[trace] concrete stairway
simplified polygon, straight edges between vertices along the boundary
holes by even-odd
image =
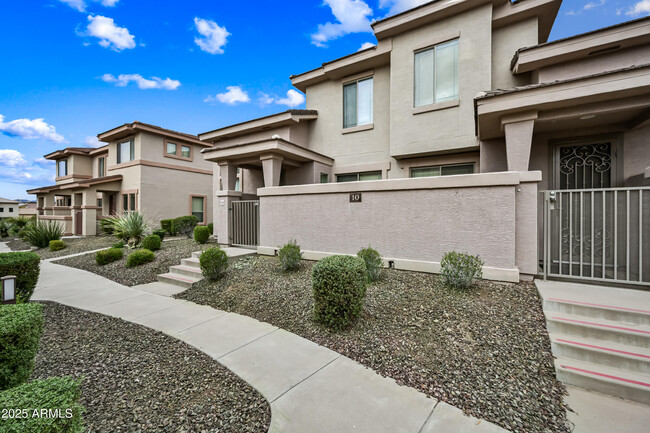
[[[195,283],[203,279],[199,263],[199,258],[202,251],[193,252],[191,258],[181,259],[181,264],[170,267],[170,272],[158,275],[157,278],[159,282],[176,285],[185,288],[189,288]],[[244,257],[257,254],[256,250],[234,247],[228,247],[224,249],[229,258],[229,263]]]
[[[553,352],[556,358],[555,366],[558,379],[568,384],[635,401],[650,404],[650,292],[561,282],[535,281],[543,301],[543,308]]]

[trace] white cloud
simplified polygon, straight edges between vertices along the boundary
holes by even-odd
[[[209,103],[219,102],[224,103],[230,105],[235,105],[239,103],[246,103],[250,101],[249,95],[238,86],[227,86],[227,92],[217,94],[215,97],[209,96],[203,101]]]
[[[602,6],[606,3],[606,0],[601,0],[597,2],[591,2],[586,4],[583,8],[584,10],[588,10],[596,8]]]
[[[0,132],[12,137],[19,137],[25,139],[43,139],[58,143],[66,142],[63,136],[57,133],[55,127],[46,123],[43,118],[33,119],[16,119],[9,122],[4,122],[4,116],[0,114]]]
[[[275,99],[267,94],[262,92],[261,91],[257,100],[258,104],[262,105],[260,106],[265,106],[271,104],[275,101]]]
[[[163,79],[156,77],[151,77],[147,79],[138,74],[121,74],[116,77],[111,74],[104,74],[101,78],[104,82],[111,83],[115,83],[116,86],[123,87],[127,86],[131,81],[137,84],[138,88],[143,89],[154,89],[175,90],[182,84],[177,80],[173,80],[169,78]]]
[[[626,12],[626,15],[631,16],[637,16],[643,14],[649,14],[650,16],[650,0],[642,0],[638,2],[631,8]]]
[[[287,91],[287,98],[277,99],[274,103],[281,105],[285,105],[291,108],[294,108],[304,103],[305,101],[305,96],[301,93],[295,90],[291,89]]]
[[[334,23],[330,22],[318,25],[317,33],[311,34],[312,44],[321,47],[327,47],[326,42],[351,33],[364,32],[371,32],[370,22],[373,12],[371,8],[362,0],[324,0],[324,4],[330,7],[334,16],[338,22]]]
[[[399,13],[418,6],[431,1],[432,0],[380,0],[379,5],[380,9],[390,8],[387,15],[391,15]]]
[[[107,143],[100,142],[96,136],[87,136],[84,140],[84,144],[89,147],[97,148],[102,146],[106,144]]]
[[[98,38],[101,46],[106,48],[110,48],[116,51],[135,48],[134,36],[130,34],[127,28],[115,26],[114,19],[98,15],[93,16],[89,14],[88,19],[89,23],[87,27],[86,35]]]
[[[72,8],[80,12],[86,12],[87,4],[87,0],[58,0],[61,2],[66,4]],[[90,1],[97,2],[106,7],[112,7],[116,5],[120,0],[88,0]]]
[[[10,149],[0,149],[0,166],[14,167],[23,166],[27,164],[27,162],[24,158],[23,154],[18,151]]]
[[[195,17],[194,21],[196,29],[202,37],[197,37],[193,40],[202,50],[211,54],[221,54],[224,52],[223,48],[227,42],[227,37],[230,36],[225,27],[221,27],[215,22],[210,20],[202,19]]]
[[[376,45],[370,42],[366,42],[361,45],[361,47],[356,51],[361,51],[367,49],[368,49],[375,46]]]

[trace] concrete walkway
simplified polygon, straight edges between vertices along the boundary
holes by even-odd
[[[444,433],[505,433],[504,429],[485,421],[465,416],[459,409],[442,402],[438,402],[411,388],[397,385],[394,381],[383,377],[344,356],[284,330],[248,317],[124,286],[94,274],[44,261],[41,265],[41,274],[33,299],[51,301],[120,318],[164,332],[197,348],[217,360],[256,388],[270,402],[272,415],[270,432],[323,433],[337,432]]]

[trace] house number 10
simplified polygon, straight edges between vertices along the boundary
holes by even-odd
[[[349,201],[352,203],[360,202],[362,201],[362,197],[361,193],[350,193],[349,197]]]

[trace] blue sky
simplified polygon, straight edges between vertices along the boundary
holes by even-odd
[[[366,43],[377,43],[368,26],[371,21],[427,1],[425,0],[303,0],[297,2],[263,1],[214,1],[73,0],[12,1],[2,1],[0,23],[0,196],[7,198],[30,198],[24,190],[53,183],[54,165],[42,159],[42,155],[67,146],[97,145],[95,135],[124,123],[137,120],[193,134],[295,107],[304,108],[304,96],[291,86],[289,76],[317,67],[322,63],[356,51]],[[550,40],[557,39],[650,14],[650,0],[565,0],[560,10]]]

